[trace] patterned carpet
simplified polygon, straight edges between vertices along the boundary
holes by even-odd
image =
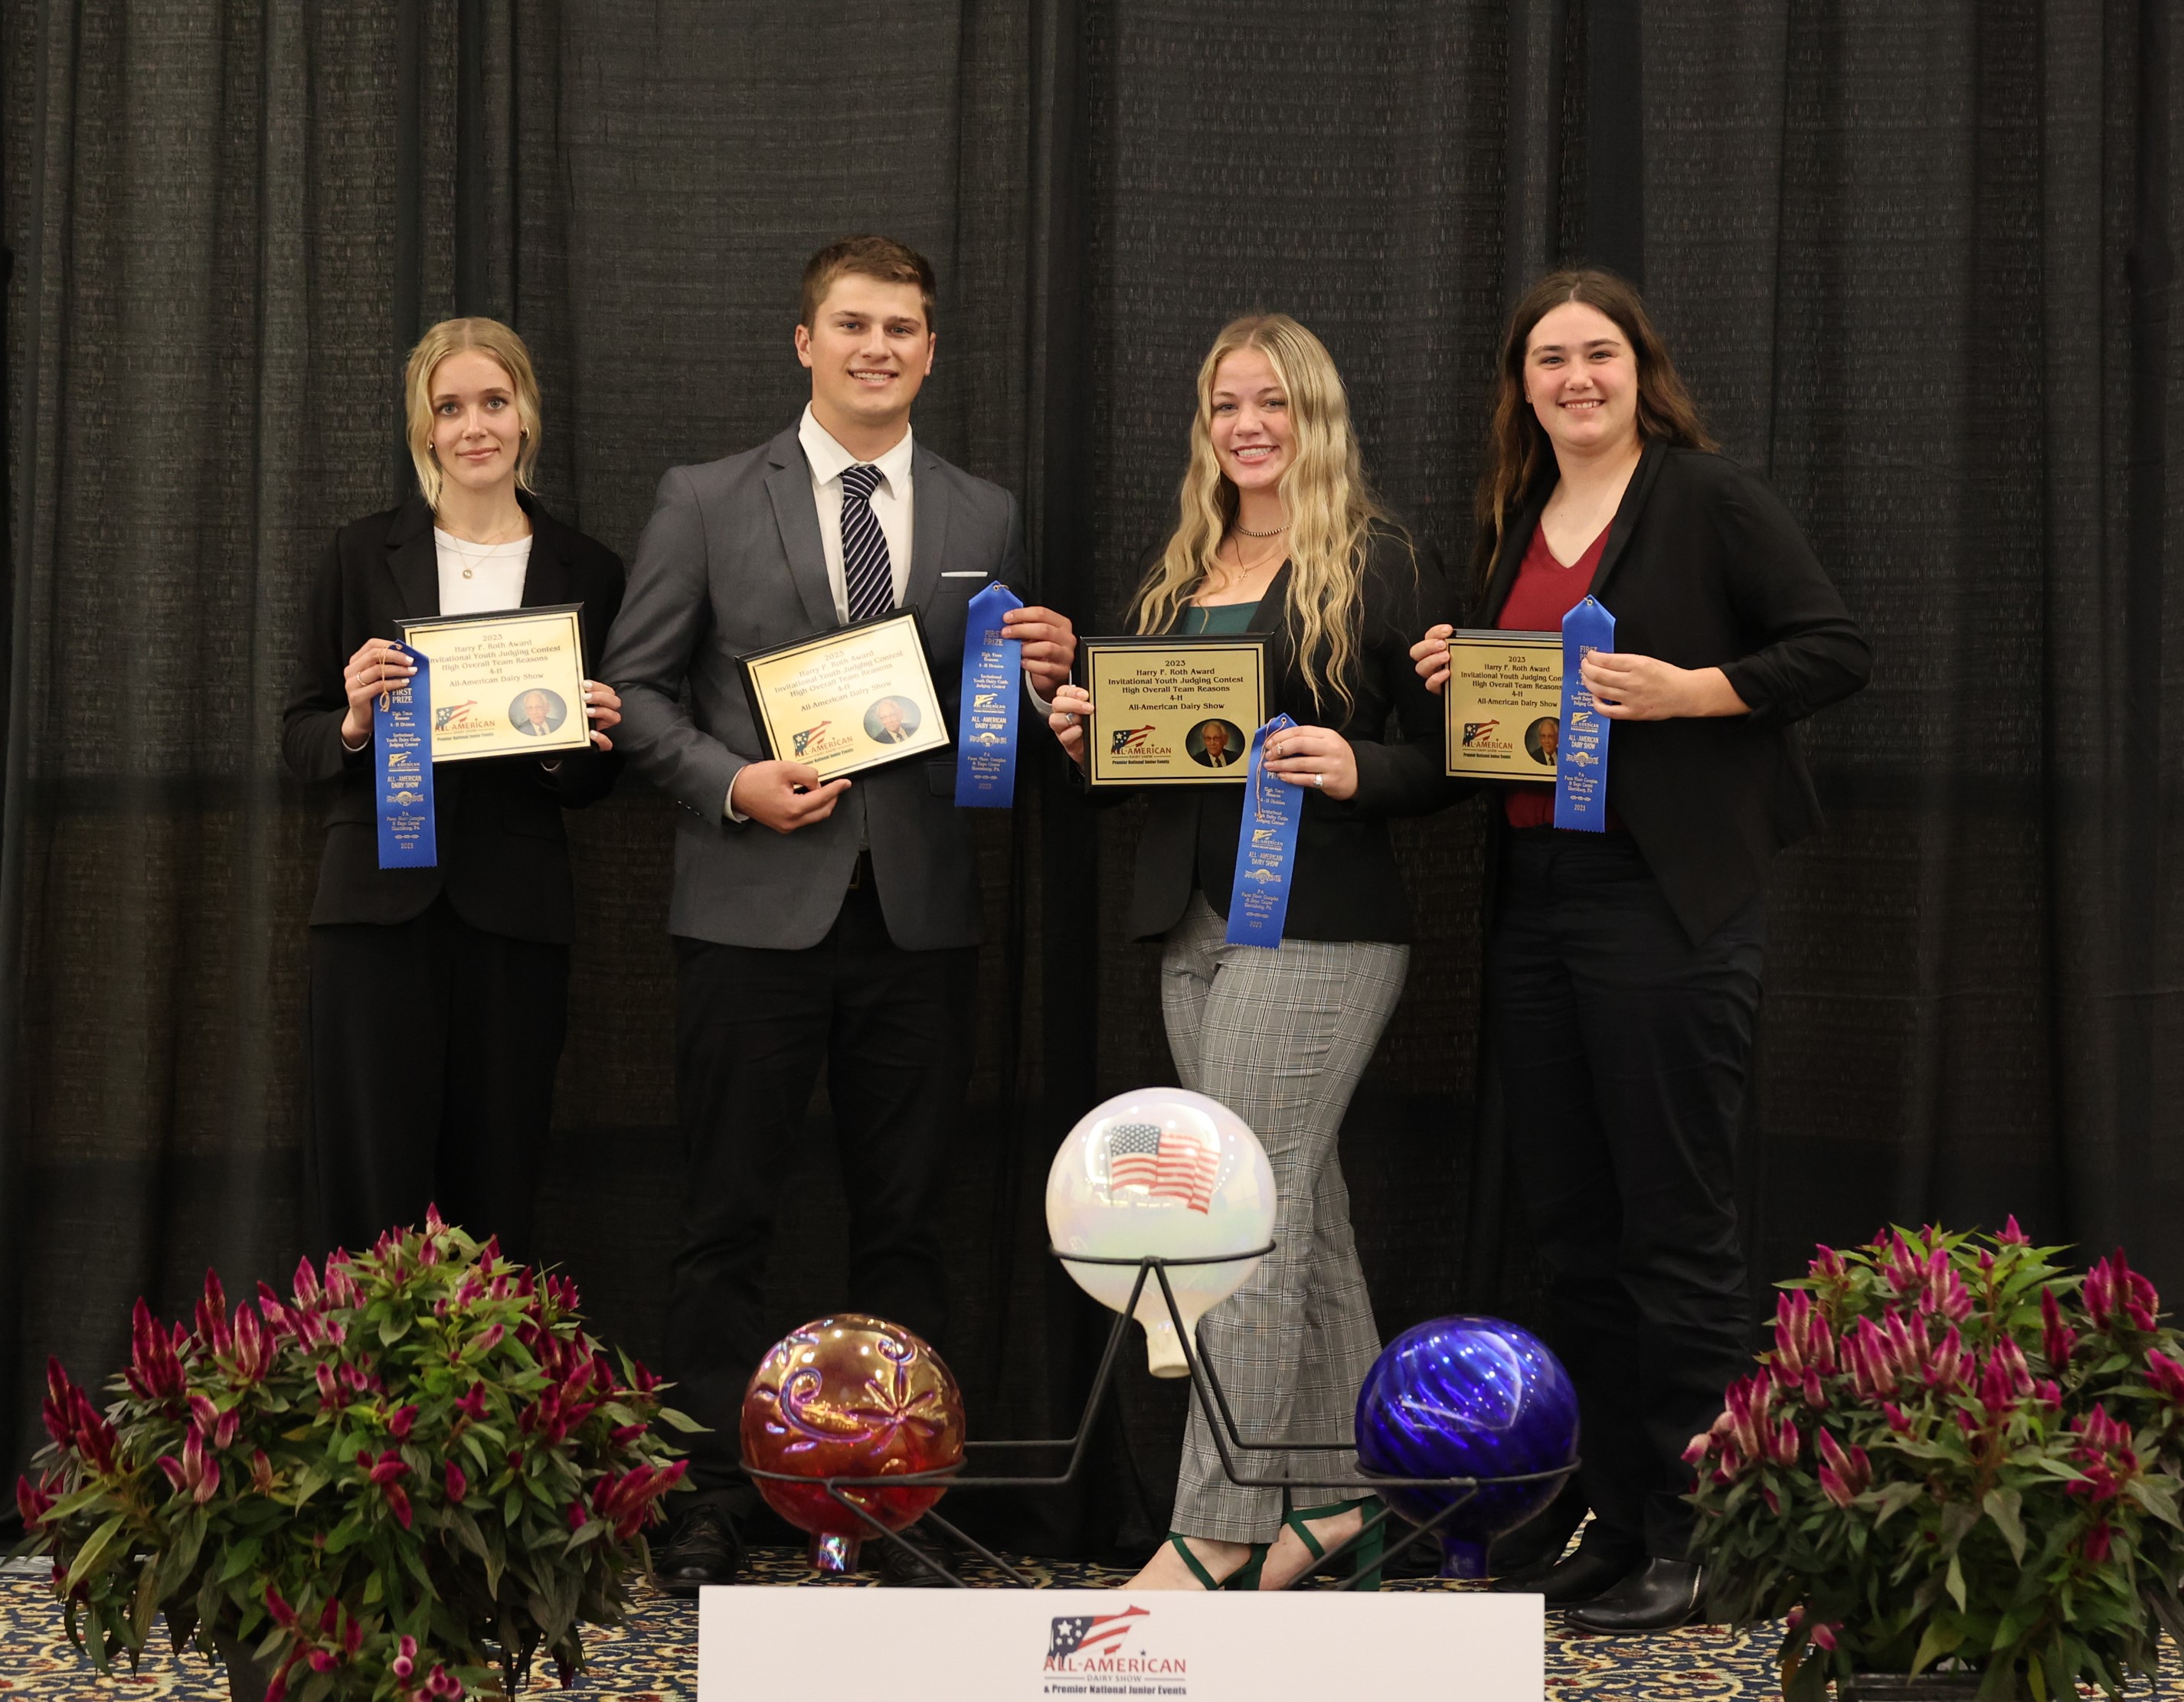
[[[1588,1638],[1557,1632],[1551,1620],[1546,1662],[1548,1698],[1598,1702],[1733,1702],[1780,1696],[1771,1666],[1772,1631],[1739,1636],[1713,1627],[1696,1627],[1661,1637],[1630,1639]],[[0,1694],[9,1702],[60,1702],[120,1697],[180,1702],[227,1702],[223,1675],[194,1658],[179,1664],[159,1643],[136,1676],[103,1682],[64,1639],[60,1615],[42,1578],[0,1573]],[[646,1593],[629,1627],[593,1634],[592,1668],[578,1680],[578,1689],[599,1702],[693,1702],[696,1694],[697,1616],[695,1604]],[[877,1581],[870,1575],[824,1582],[804,1569],[800,1554],[783,1549],[758,1551],[760,1581],[784,1586],[868,1587]],[[1019,1561],[1043,1586],[1115,1587],[1127,1575],[1084,1566]],[[2184,1697],[2173,1666],[2149,1697]],[[1395,1582],[1390,1588],[1426,1590],[1465,1588],[1421,1580]],[[558,1694],[551,1677],[538,1677],[526,1694]]]
[[[1550,1695],[1618,1702],[1713,1702],[1777,1695],[1769,1666],[1770,1638],[1736,1638],[1719,1630],[1696,1629],[1649,1640],[1592,1639],[1551,1634],[1547,1666]],[[136,1677],[103,1681],[66,1641],[58,1610],[39,1577],[0,1575],[0,1694],[12,1702],[46,1702],[120,1697],[179,1702],[226,1702],[224,1676],[194,1657],[179,1663],[157,1638]],[[697,1618],[695,1605],[646,1593],[631,1625],[619,1631],[593,1633],[593,1668],[578,1681],[580,1690],[601,1702],[691,1702],[696,1694]],[[872,1574],[822,1583],[793,1549],[758,1551],[758,1577],[767,1584],[866,1588],[878,1582]],[[1078,1565],[1024,1561],[1017,1563],[1043,1586],[1115,1587],[1128,1574]],[[558,1693],[550,1677],[534,1677],[532,1691],[543,1696]],[[1393,1583],[1393,1588],[1454,1588],[1424,1580]]]

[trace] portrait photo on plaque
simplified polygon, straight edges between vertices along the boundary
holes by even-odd
[[[1562,638],[1557,631],[1457,630],[1449,639],[1450,677],[1443,692],[1446,725],[1446,773],[1451,776],[1538,781],[1555,779],[1559,745],[1562,680]]]
[[[1261,636],[1085,637],[1079,643],[1086,687],[1094,704],[1086,778],[1092,786],[1240,784],[1248,777],[1250,737],[1268,720],[1270,685],[1268,640]]]
[[[521,693],[510,705],[510,718],[519,734],[537,738],[549,737],[561,728],[567,717],[567,704],[558,693],[542,687],[533,687]]]
[[[589,721],[583,713],[585,669],[579,603],[484,614],[409,619],[401,621],[402,641],[429,662],[431,759],[435,762],[510,755],[543,756],[588,747]]]
[[[867,737],[881,745],[894,745],[909,743],[914,737],[922,718],[916,701],[899,696],[883,696],[868,709],[863,720]]]
[[[1193,759],[1207,767],[1223,767],[1236,762],[1248,747],[1248,737],[1234,723],[1216,718],[1203,721],[1186,736],[1185,748]]]
[[[755,722],[772,758],[812,766],[822,781],[948,747],[952,743],[935,690],[916,609],[907,609],[742,657],[738,664]]]

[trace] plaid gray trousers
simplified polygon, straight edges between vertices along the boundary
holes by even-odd
[[[1349,1219],[1348,1194],[1335,1151],[1342,1115],[1402,990],[1410,948],[1381,943],[1284,940],[1275,948],[1227,945],[1224,922],[1199,893],[1167,938],[1161,968],[1163,1014],[1172,1054],[1184,1086],[1226,1104],[1255,1131],[1270,1160],[1278,1197],[1274,1250],[1234,1294],[1204,1315],[1196,1332],[1198,1346],[1220,1377],[1243,1439],[1350,1438],[1357,1391],[1380,1346]],[[1280,1532],[1283,1491],[1238,1487],[1226,1477],[1199,1407],[1194,1400],[1182,1456],[1173,1527],[1183,1534],[1240,1542],[1271,1542]],[[1351,1454],[1256,1452],[1237,1456],[1243,1476],[1301,1477],[1314,1470],[1354,1474]],[[1310,1505],[1342,1493],[1315,1494],[1299,1484],[1294,1505]]]

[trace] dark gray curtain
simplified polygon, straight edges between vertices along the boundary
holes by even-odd
[[[2167,1288],[2184,1282],[2184,1160],[2175,1106],[2184,1079],[2184,938],[2177,910],[2183,739],[2170,732],[2184,628],[2178,574],[2173,236],[2178,228],[2172,8],[2156,3],[1970,3],[1922,5],[1705,3],[1646,9],[1646,253],[1649,298],[1731,453],[1771,476],[1877,644],[1874,687],[1808,731],[1831,829],[1785,859],[1772,907],[1763,1057],[1753,1140],[1756,1265],[1768,1276],[1787,1273],[1815,1239],[1863,1238],[1885,1219],[1995,1222],[2014,1210],[2034,1232],[2103,1252],[2120,1241]]]
[[[302,921],[316,862],[315,811],[279,778],[273,733],[297,598],[334,526],[404,490],[394,383],[408,342],[451,311],[505,316],[531,340],[546,389],[543,494],[554,511],[627,553],[664,467],[747,448],[791,422],[805,389],[788,344],[803,258],[846,230],[883,228],[924,248],[941,271],[940,359],[916,427],[942,453],[1022,494],[1041,592],[1091,629],[1111,617],[1173,501],[1199,355],[1225,318],[1260,305],[1297,313],[1335,353],[1383,494],[1461,573],[1486,385],[1507,303],[1546,264],[1589,257],[1638,275],[1729,450],[1774,479],[1877,642],[1875,688],[1808,733],[1833,825],[1781,868],[1746,1185],[1759,1282],[1887,1217],[2023,1218],[2040,1233],[2127,1245],[2170,1282],[2180,1165],[2165,1119],[2177,1059],[2177,747],[2163,726],[2178,655],[2169,575],[2173,60],[2159,0],[1919,6],[1567,1],[956,0],[906,9],[836,0],[786,14],[683,0],[385,0],[361,5],[0,0],[9,497],[5,791],[0,810],[0,1467],[29,1454],[44,1355],[97,1377],[117,1362],[133,1296],[173,1311],[212,1262],[238,1288],[300,1254]],[[951,1348],[979,1434],[1052,1433],[1069,1425],[1103,1323],[1046,1262],[1039,1195],[1054,1140],[1099,1094],[1167,1074],[1149,950],[1117,937],[1133,820],[1083,814],[1039,771],[1013,816],[979,823],[989,911],[972,1108],[950,1218],[962,1327]],[[1462,1305],[1536,1316],[1536,1282],[1476,1067],[1479,805],[1401,830],[1419,935],[1407,993],[1345,1136],[1362,1243],[1384,1329]],[[674,1198],[666,808],[636,786],[573,820],[584,904],[543,1232],[611,1338],[655,1352]],[[1084,1495],[996,1510],[994,1528],[1046,1549],[1144,1541],[1165,1526],[1179,1412],[1134,1366]],[[774,1282],[783,1326],[838,1301],[841,1191],[821,1099]]]
[[[0,842],[0,1454],[14,1466],[36,1443],[36,1399],[48,1352],[102,1377],[119,1358],[136,1293],[171,1307],[212,1262],[235,1276],[275,1276],[300,1252],[302,933],[317,850],[311,820],[278,778],[276,726],[300,594],[339,520],[387,504],[401,336],[393,312],[403,231],[433,223],[445,250],[447,197],[405,206],[393,103],[402,65],[434,64],[410,9],[393,3],[319,8],[203,0],[185,5],[9,5],[4,14],[11,543],[6,786]],[[444,106],[446,78],[421,77],[410,95]],[[440,149],[421,175],[446,181],[452,155]]]

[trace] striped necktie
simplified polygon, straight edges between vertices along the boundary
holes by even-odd
[[[849,619],[853,623],[887,614],[896,607],[892,565],[885,535],[869,503],[883,476],[876,465],[856,463],[842,472],[843,497],[841,526],[844,569]]]

